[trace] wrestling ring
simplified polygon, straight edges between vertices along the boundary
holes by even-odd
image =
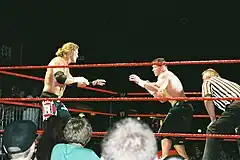
[[[128,101],[132,102],[139,101],[156,101],[177,100],[199,101],[216,99],[221,100],[240,100],[240,98],[205,98],[201,97],[201,92],[184,92],[188,97],[178,97],[172,98],[168,97],[162,98],[156,98],[148,97],[150,94],[146,92],[144,93],[140,93],[132,92],[126,93],[124,97],[111,97],[114,95],[119,95],[119,93],[113,91],[91,87],[83,87],[83,89],[109,94],[109,98],[92,97],[92,98],[87,97],[87,98],[82,97],[82,98],[28,98],[0,98],[0,104],[4,104],[21,106],[28,107],[40,107],[40,105],[36,103],[30,103],[33,102],[37,102],[45,100],[60,100],[63,102],[110,102],[119,102]],[[22,78],[30,79],[38,81],[43,81],[43,78],[12,72],[14,70],[29,70],[36,69],[57,68],[61,68],[65,67],[70,68],[89,68],[112,67],[130,67],[151,66],[154,64],[179,65],[188,65],[221,64],[229,64],[240,63],[240,60],[208,60],[206,61],[185,61],[163,62],[152,62],[130,63],[119,63],[97,64],[69,65],[70,66],[18,66],[0,67],[0,74],[10,75]],[[222,139],[225,141],[235,141],[240,138],[240,135],[213,134],[202,134],[168,133],[155,133],[156,137],[168,136],[175,137],[185,137],[186,140],[204,140],[207,138],[217,138]],[[87,110],[76,109],[67,107],[69,111],[79,113],[84,113],[98,115],[110,116],[114,117],[118,116],[117,114],[109,113]],[[165,117],[167,114],[128,114],[128,117]],[[107,132],[93,132],[92,137],[103,137]],[[193,118],[208,118],[208,115],[194,115]],[[40,130],[39,129],[38,134],[40,134],[44,131]],[[4,132],[4,130],[0,130],[0,133]],[[140,96],[147,96],[145,97],[138,97]],[[188,95],[192,96],[190,97]]]

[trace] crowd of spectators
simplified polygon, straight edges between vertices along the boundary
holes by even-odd
[[[2,122],[1,127],[2,129],[8,124],[16,120],[30,120],[34,122],[37,126],[39,128],[43,127],[41,125],[41,123],[42,123],[40,115],[41,113],[40,108],[34,107],[34,104],[32,107],[30,106],[27,107],[22,105],[12,104],[0,104],[1,107],[0,107]],[[20,90],[20,87],[16,85],[13,85],[11,88],[7,89],[4,90],[0,88],[0,97],[22,98],[35,98],[39,96],[40,92],[39,93],[39,88],[34,88],[34,87],[29,91],[27,91],[22,88]]]

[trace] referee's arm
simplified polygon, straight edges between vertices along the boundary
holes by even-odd
[[[209,115],[212,122],[216,120],[216,117],[214,105],[212,100],[204,100],[204,104],[207,111]],[[203,81],[202,88],[202,97],[210,97],[212,96],[210,82],[206,81],[204,83]]]

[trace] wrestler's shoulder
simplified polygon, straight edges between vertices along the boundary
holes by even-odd
[[[178,76],[174,73],[171,71],[167,71],[164,76],[169,78],[170,79],[178,79]]]
[[[170,76],[176,76],[176,74],[171,71],[168,70],[166,74]]]
[[[174,75],[174,73],[168,70],[159,75],[162,77],[164,77]]]
[[[64,62],[62,58],[60,57],[55,57],[50,61],[49,65],[53,65],[58,64],[56,65],[63,64],[64,64]]]

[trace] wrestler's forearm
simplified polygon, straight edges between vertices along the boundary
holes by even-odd
[[[156,83],[147,82],[144,86],[144,88],[150,92],[156,93],[158,91],[158,87],[154,84]]]
[[[74,79],[75,78],[72,79],[70,78],[66,80],[65,83],[67,85],[77,84],[75,85],[80,88],[87,86],[85,85],[88,85],[84,82],[80,82]]]
[[[210,117],[211,121],[215,121],[216,119],[215,110],[214,105],[212,101],[204,101],[205,107]]]
[[[70,85],[74,83],[77,83],[74,79],[73,77],[68,77],[65,82],[66,85]]]

